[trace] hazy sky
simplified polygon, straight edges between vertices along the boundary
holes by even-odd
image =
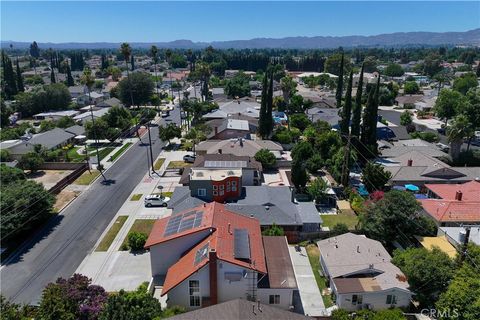
[[[378,2],[242,2],[168,2],[152,1],[148,2],[106,1],[89,2],[59,1],[45,2],[1,1],[1,40],[52,42],[117,42],[126,41],[133,42],[168,41],[182,39],[202,41],[248,39],[258,37],[316,36],[371,35],[385,33],[415,31],[465,31],[480,27],[480,1],[460,2]]]

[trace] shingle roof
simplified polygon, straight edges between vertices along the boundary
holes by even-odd
[[[219,153],[218,150],[221,149],[223,154],[233,154],[239,156],[249,156],[253,157],[260,149],[265,148],[271,151],[281,151],[283,150],[282,146],[272,141],[268,140],[260,140],[256,141],[248,140],[243,139],[241,144],[238,138],[234,141],[228,140],[209,140],[201,142],[197,145],[196,150],[199,151],[204,151],[209,154]]]
[[[49,150],[59,145],[65,144],[69,140],[75,136],[75,134],[67,132],[60,128],[54,128],[54,129],[38,134],[34,135],[30,140],[26,141],[22,141],[10,147],[11,152],[15,154],[24,154],[33,151],[34,145],[39,144],[45,148]]]
[[[476,223],[480,222],[480,201],[476,201],[468,202],[452,200],[424,199],[420,200],[423,208],[429,215],[437,221],[442,222],[467,222]]]
[[[208,255],[200,261],[196,261],[197,251],[202,250],[208,245],[207,251],[215,251],[218,259],[230,263],[265,274],[267,271],[263,246],[262,242],[260,226],[257,220],[237,214],[228,210],[223,204],[214,202],[194,208],[196,212],[202,212],[203,214],[201,225],[197,227],[167,236],[164,235],[168,223],[174,216],[161,219],[156,221],[147,241],[145,245],[146,248],[166,242],[179,237],[184,237],[198,232],[202,230],[210,230],[210,235],[201,241],[184,255],[173,265],[168,269],[163,288],[162,295],[164,295],[191,275],[205,266],[209,260]],[[248,234],[250,260],[235,258],[234,229],[242,229],[247,230]]]
[[[259,112],[260,106],[257,102],[251,101],[239,100],[234,101],[230,101],[220,105],[218,110],[216,110],[204,115],[203,118],[227,118],[231,114],[236,114],[240,113],[251,117],[258,118],[259,116]]]
[[[272,307],[268,305],[260,304],[261,312],[258,308],[258,303],[249,301],[242,299],[235,299],[229,301],[192,311],[174,316],[168,319],[175,320],[223,320],[227,319],[232,320],[245,320],[249,319],[254,320],[288,320],[313,319],[309,317],[288,311],[286,311],[276,307]]]
[[[456,192],[461,190],[462,194],[462,201],[480,201],[480,181],[474,181],[476,180],[460,184],[426,184],[425,187],[435,193],[436,195],[445,200],[455,200]]]
[[[381,273],[375,277],[380,290],[384,290],[396,287],[401,289],[408,290],[408,283],[400,279],[406,278],[398,267],[397,267],[390,262],[391,258],[387,251],[380,242],[361,235],[356,235],[352,233],[348,233],[323,240],[317,242],[321,256],[328,270],[329,275],[333,278],[342,277],[359,273],[365,270],[374,270]]]

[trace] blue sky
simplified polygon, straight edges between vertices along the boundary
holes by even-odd
[[[107,1],[90,2],[56,1],[51,2],[1,1],[1,40],[52,42],[118,42],[122,41],[139,42],[168,41],[182,39],[201,41],[248,39],[258,37],[316,36],[369,35],[385,33],[415,31],[465,31],[480,27],[480,1],[460,2],[393,2],[389,1],[365,2],[243,2],[169,2],[151,1],[147,2]]]

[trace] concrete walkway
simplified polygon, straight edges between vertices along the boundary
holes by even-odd
[[[326,316],[330,313],[326,309],[319,289],[316,282],[308,257],[304,247],[300,247],[301,252],[297,252],[294,246],[289,246],[289,251],[293,266],[303,308],[305,315],[314,317],[319,316]]]

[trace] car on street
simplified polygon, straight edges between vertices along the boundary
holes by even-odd
[[[162,118],[168,117],[169,116],[169,112],[170,111],[167,110],[163,111],[160,113]]]
[[[196,157],[195,155],[188,155],[188,154],[184,156],[183,159],[185,162],[189,163],[193,163],[195,161]]]
[[[441,143],[436,143],[436,145],[440,150],[444,152],[448,152],[449,150],[449,146],[445,144]]]
[[[150,194],[152,195],[147,195],[144,199],[145,208],[146,207],[159,206],[166,207],[170,198],[162,195],[154,194]]]

